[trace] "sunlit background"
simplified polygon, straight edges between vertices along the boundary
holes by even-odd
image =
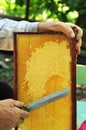
[[[70,22],[74,23],[78,25],[82,28],[84,33],[83,37],[83,41],[81,49],[81,53],[78,57],[77,60],[77,64],[84,65],[85,68],[86,66],[86,0],[0,0],[0,19],[7,18],[20,21],[20,20],[35,21],[59,21]],[[13,87],[13,52],[0,51],[0,80],[3,81],[7,82],[9,85]],[[80,106],[86,106],[86,104],[84,104],[86,100],[86,84],[79,84],[81,85],[77,85],[77,98],[79,102],[78,101],[78,106],[79,108],[78,113],[81,113],[78,118],[80,124],[83,120],[85,120],[86,118],[86,114],[82,109],[79,105],[80,103]],[[84,101],[84,103],[82,102],[80,101]],[[82,110],[84,114],[82,114]],[[84,115],[84,119],[83,116],[83,115]]]
[[[45,21],[56,20],[69,21],[75,23],[80,15],[84,15],[85,14],[86,16],[86,9],[83,9],[83,6],[86,5],[86,2],[83,0],[82,1],[76,0],[77,1],[73,0],[47,0],[49,1],[41,0],[42,1],[36,0],[1,0],[0,3],[0,14],[2,15],[6,15],[22,18],[29,20],[35,21],[36,20]]]

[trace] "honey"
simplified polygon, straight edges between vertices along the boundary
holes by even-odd
[[[29,103],[47,95],[60,90],[66,88],[70,89],[70,94],[67,96],[59,100],[40,108],[29,113],[29,115],[28,119],[25,119],[24,123],[18,126],[22,130],[59,130],[72,130],[72,99],[71,90],[72,84],[71,86],[72,81],[71,76],[71,64],[72,60],[71,55],[71,45],[72,43],[70,39],[63,35],[58,35],[46,34],[46,36],[39,34],[37,35],[33,34],[31,35],[22,35],[17,38],[19,44],[17,44],[17,78],[18,84],[17,82],[18,96],[18,100],[25,102],[25,104]]]

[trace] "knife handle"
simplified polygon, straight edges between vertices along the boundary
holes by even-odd
[[[22,106],[20,109],[24,110],[29,112],[30,110],[26,107],[28,106]]]

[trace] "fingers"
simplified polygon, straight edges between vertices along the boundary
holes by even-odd
[[[24,122],[24,118],[19,118],[19,119],[14,126],[15,127],[16,127],[20,124]]]
[[[19,123],[23,123],[25,118],[27,118],[29,116],[28,112],[27,112],[23,110],[22,110],[19,121]]]
[[[16,127],[20,124],[24,122],[24,119],[23,118],[19,118],[19,119],[14,126],[15,127]]]
[[[76,45],[77,54],[81,53],[80,52],[80,48],[82,45],[82,39],[83,33],[82,29],[77,26],[74,28],[75,35]]]
[[[75,36],[76,44],[76,53],[79,54],[80,54],[80,49],[82,45],[82,40],[83,32],[81,28],[76,25],[73,26],[75,26],[74,29]]]
[[[80,48],[82,44],[82,42],[83,30],[78,26],[74,24],[70,23],[66,23],[67,25],[68,27],[69,25],[69,29],[70,27],[75,35],[75,37],[74,37],[76,41],[76,53],[79,54],[80,54]],[[70,33],[71,35],[71,32]]]
[[[83,33],[82,29],[78,26],[72,23],[57,22],[42,22],[44,23],[40,23],[39,26],[39,32],[45,32],[49,31],[60,32],[64,33],[67,37],[71,38],[75,38],[76,42],[76,53],[79,54],[80,52],[80,48],[82,44],[82,39]]]
[[[74,24],[70,23],[70,27],[73,29],[76,36],[76,40],[80,40],[78,39],[82,38],[83,34],[83,30],[78,26]]]
[[[23,110],[21,110],[21,116],[20,114],[21,118],[26,118],[30,115],[29,114],[27,111]]]
[[[63,24],[65,23],[60,23],[60,28],[64,34],[70,38],[75,38],[76,42],[76,54],[80,54],[80,48],[82,44],[82,40],[83,32],[81,28],[74,24],[71,23],[67,23]]]
[[[15,127],[19,124],[24,122],[25,118],[26,118],[30,115],[29,114],[28,112],[21,109],[17,107],[14,109],[17,111],[17,115],[15,125]]]
[[[80,54],[80,48],[82,44],[82,40],[81,39],[77,41],[75,42],[77,42],[76,45],[76,53],[79,54]]]
[[[28,116],[28,112],[27,112],[23,110],[21,110],[20,119],[19,117],[18,124],[19,124],[23,123],[26,117],[27,119]]]
[[[64,34],[70,38],[74,38],[75,36],[75,34],[73,30],[71,29],[73,28],[70,28],[67,26],[64,31]]]
[[[24,104],[24,103],[19,101],[15,101],[14,104],[14,106],[19,107],[19,108],[23,106]]]
[[[77,29],[75,31],[77,32],[76,36],[76,40],[79,40],[83,35],[83,31],[78,27],[74,29]]]
[[[28,117],[28,115],[29,115],[27,111],[20,109],[24,104],[24,103],[17,101],[16,101],[14,105],[16,110],[19,115],[19,118],[23,118],[23,119]]]
[[[17,112],[19,115],[19,119],[18,123],[22,123],[26,117],[27,118],[29,115],[29,113],[28,112],[21,109],[20,108],[25,104],[22,102],[18,101],[14,101],[14,106],[17,108],[15,108]]]
[[[72,35],[73,37],[73,39],[75,34],[76,40],[80,40],[81,37],[82,39],[83,34],[83,30],[78,26],[74,24],[70,23],[66,23],[63,25],[67,27],[67,30],[64,31],[68,31],[66,33],[69,33],[70,38]],[[67,34],[67,35],[68,35],[69,34]]]
[[[18,120],[17,121],[16,126],[15,127],[19,125],[17,124],[20,124],[24,122],[25,118],[29,117],[28,116],[28,112],[24,111],[25,110],[20,110],[21,112],[19,113],[21,113]]]
[[[24,122],[24,118],[20,118],[19,123],[19,124]]]
[[[21,107],[25,104],[23,103],[22,102],[11,99],[7,99],[0,102],[2,102],[0,105],[2,104],[2,107],[1,107],[3,110],[3,114],[1,114],[5,116],[5,117],[4,119],[2,115],[2,120],[6,126],[7,128],[8,130],[8,128],[11,129],[11,128],[16,126],[20,123],[23,123],[25,118],[27,118],[29,114],[28,112],[21,109],[19,108]]]
[[[20,109],[24,104],[24,103],[19,101],[15,101],[14,104],[14,105],[16,108],[17,112],[21,113],[20,114],[20,117],[23,118],[23,119],[28,117],[28,112],[24,110]]]

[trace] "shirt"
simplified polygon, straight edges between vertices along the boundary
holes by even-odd
[[[37,32],[39,22],[33,22],[23,21],[25,20],[21,21],[17,21],[8,19],[4,19],[0,20],[0,50],[9,50],[7,51],[13,50],[13,33],[16,32]]]

